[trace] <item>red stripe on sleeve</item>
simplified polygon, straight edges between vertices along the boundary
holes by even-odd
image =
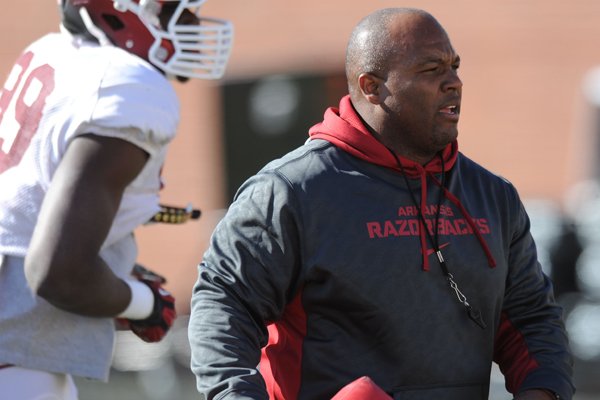
[[[502,313],[499,327],[496,336],[494,348],[494,360],[499,366],[505,377],[507,389],[512,393],[516,393],[529,373],[538,367],[538,363],[531,355],[525,342],[524,335],[516,329],[505,313]]]
[[[268,343],[262,350],[260,365],[260,371],[265,381],[270,400],[297,399],[301,381],[302,344],[306,333],[306,316],[301,304],[301,294],[298,294],[290,304],[285,309],[282,320],[268,326],[269,338]]]

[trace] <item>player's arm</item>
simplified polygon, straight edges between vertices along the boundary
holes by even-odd
[[[73,139],[57,169],[43,204],[25,261],[25,271],[29,284],[37,294],[59,308],[82,315],[101,317],[112,317],[123,311],[129,303],[132,291],[125,282],[117,277],[98,255],[101,247],[109,231],[126,187],[142,170],[148,158],[148,154],[135,145],[120,139],[91,135],[82,135]]]

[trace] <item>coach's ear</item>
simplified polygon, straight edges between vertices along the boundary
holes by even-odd
[[[361,73],[358,78],[358,82],[360,90],[364,98],[370,103],[376,105],[381,104],[383,101],[382,95],[385,87],[383,79],[371,73]]]

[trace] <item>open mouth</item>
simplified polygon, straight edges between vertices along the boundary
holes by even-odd
[[[459,115],[459,107],[456,105],[450,105],[440,109],[440,112],[444,114],[451,115]]]

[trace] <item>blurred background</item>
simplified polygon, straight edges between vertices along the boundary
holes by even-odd
[[[600,69],[600,3],[596,0],[453,0],[387,1],[306,0],[301,2],[270,0],[209,0],[204,6],[204,15],[232,19],[236,33],[232,56],[224,79],[217,82],[191,81],[185,85],[175,84],[183,108],[179,134],[173,143],[164,170],[166,185],[162,195],[163,203],[183,206],[190,204],[203,210],[201,219],[181,225],[149,225],[138,230],[142,264],[169,277],[168,288],[176,294],[179,316],[176,326],[162,344],[148,345],[125,333],[119,334],[110,385],[78,380],[82,400],[111,399],[196,399],[193,377],[188,369],[189,355],[186,330],[190,296],[197,268],[211,233],[232,198],[236,188],[268,161],[305,142],[308,128],[321,119],[324,110],[345,94],[344,59],[345,45],[353,26],[364,16],[378,8],[405,6],[420,7],[432,13],[446,29],[462,60],[460,75],[464,83],[459,148],[475,160],[516,184],[529,212],[544,269],[555,281],[558,299],[565,308],[565,317],[575,357],[576,400],[600,399],[600,235]],[[0,15],[0,80],[4,80],[17,56],[29,42],[49,31],[57,31],[59,22],[55,0],[23,0],[7,3]],[[501,376],[494,367],[490,400],[509,399]]]

